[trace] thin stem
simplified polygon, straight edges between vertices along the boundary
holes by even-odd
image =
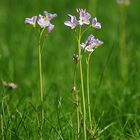
[[[89,67],[90,63],[89,65],[90,61],[90,58],[91,54],[92,53],[88,54],[87,63],[87,95],[88,109],[89,120],[90,126],[91,131],[92,129],[92,125],[91,112],[90,101],[89,88],[90,84],[89,79]]]
[[[80,121],[79,108],[79,98],[77,90],[76,86],[77,88],[76,83],[76,74],[77,66],[77,62],[76,60],[74,69],[74,73],[73,86],[74,84],[73,90],[76,95],[76,104],[77,118],[77,140],[79,138],[80,128]]]
[[[77,139],[79,138],[79,133],[80,133],[80,115],[79,115],[79,98],[77,94]],[[77,93],[78,94],[78,93]]]
[[[73,83],[74,87],[76,87],[76,74],[77,66],[77,62],[75,62],[74,70],[74,74]]]
[[[38,55],[39,69],[39,75],[40,89],[40,95],[41,109],[41,130],[43,125],[44,120],[44,116],[43,101],[44,96],[43,93],[43,83],[42,68],[42,59],[41,44],[41,40],[43,33],[45,29],[42,29],[39,36],[39,40],[38,51]]]
[[[82,94],[83,108],[83,126],[84,136],[84,140],[88,139],[87,138],[86,133],[86,113],[85,100],[84,87],[83,76],[82,65],[81,50],[80,42],[81,40],[81,28],[80,26],[78,41],[78,48],[79,58],[80,72],[81,85],[82,89]]]

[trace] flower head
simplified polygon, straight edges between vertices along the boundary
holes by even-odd
[[[81,44],[82,49],[86,50],[88,52],[92,52],[99,46],[103,44],[103,42],[97,39],[95,39],[93,35],[90,35],[86,41],[86,42]]]
[[[54,25],[50,23],[51,20],[57,16],[57,14],[53,14],[49,13],[46,11],[44,11],[44,16],[40,15],[39,14],[39,18],[37,22],[40,27],[43,28],[48,27],[48,32],[51,32],[53,30],[54,26]]]
[[[101,29],[101,23],[98,22],[96,16],[92,21],[92,26],[97,29]]]
[[[64,23],[65,25],[71,27],[69,28],[74,29],[78,24],[78,20],[77,22],[76,17],[69,14],[68,15],[70,19],[70,21],[65,21]]]
[[[34,28],[36,26],[37,16],[34,16],[30,18],[26,18],[24,22],[26,23],[24,24],[28,24],[33,25]]]
[[[77,9],[77,11],[79,14],[79,24],[82,25],[89,25],[90,23],[90,21],[89,21],[91,17],[91,15],[87,12],[86,11],[86,10],[81,9]]]
[[[34,26],[35,27],[37,22],[37,24],[38,24],[40,28],[43,28],[48,27],[48,32],[51,32],[53,30],[54,26],[54,25],[50,23],[51,20],[57,16],[57,14],[53,14],[49,13],[46,11],[44,11],[44,16],[41,15],[37,16],[39,17],[35,16],[31,18],[26,18],[25,21],[26,24],[30,24]]]
[[[49,26],[50,22],[51,21],[47,19],[49,18],[44,17],[46,16],[39,15],[38,22],[37,20],[38,25],[42,28],[44,28],[48,26]]]
[[[117,0],[117,2],[118,4],[127,6],[130,5],[130,0]]]
[[[49,21],[56,17],[57,15],[58,14],[53,14],[49,13],[46,11],[44,11],[44,14],[46,18],[48,18]]]
[[[104,45],[103,41],[99,40],[100,39],[95,39],[94,41],[96,45],[95,48],[96,48],[102,45],[103,43]]]

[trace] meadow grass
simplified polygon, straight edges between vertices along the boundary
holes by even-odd
[[[95,14],[91,11],[91,1],[86,1],[62,0],[56,3],[57,2],[51,0],[39,2],[40,1],[30,1],[6,0],[0,2],[0,80],[2,81],[13,82],[17,84],[17,89],[9,90],[0,85],[0,139],[5,140],[14,140],[18,139],[27,140],[39,140],[42,134],[43,139],[50,140],[75,140],[77,130],[76,107],[73,101],[71,91],[73,84],[73,70],[74,66],[73,61],[73,54],[75,50],[76,42],[73,33],[69,31],[64,25],[64,21],[67,19],[66,14],[70,12],[74,13],[76,8],[85,8],[93,15]],[[128,61],[127,69],[128,75],[123,79],[120,70],[120,53],[119,42],[120,34],[119,30],[120,26],[120,15],[118,7],[115,1],[111,0],[106,1],[100,0],[96,0],[96,14],[102,24],[102,30],[93,32],[96,36],[104,41],[104,46],[99,48],[91,57],[90,62],[90,84],[91,108],[91,112],[94,122],[94,139],[109,140],[140,140],[140,85],[139,87],[140,80],[140,44],[139,37],[140,31],[139,26],[140,22],[139,15],[140,10],[139,9],[140,1],[138,0],[132,1],[127,10],[127,14],[125,24],[125,35]],[[58,15],[57,19],[52,22],[56,25],[52,33],[47,37],[44,43],[44,49],[42,58],[43,64],[44,101],[44,124],[42,129],[40,132],[40,121],[38,117],[40,112],[39,86],[38,75],[38,59],[37,55],[38,51],[37,44],[38,41],[37,34],[33,29],[24,25],[24,19],[28,16],[36,15],[45,10],[57,13]],[[77,78],[78,87],[80,87],[80,77]],[[83,64],[85,73],[86,71],[86,62]]]

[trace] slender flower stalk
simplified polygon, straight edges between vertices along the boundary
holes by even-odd
[[[103,44],[103,42],[97,39],[96,40],[92,34],[91,34],[86,41],[86,42],[81,44],[81,48],[85,50],[84,51],[88,53],[87,62],[86,60],[87,64],[87,96],[88,110],[88,114],[90,127],[91,131],[92,129],[92,123],[91,114],[90,99],[90,89],[89,88],[90,84],[89,80],[90,81],[89,77],[89,73],[90,59],[91,55],[95,49],[99,47],[99,46]]]
[[[77,119],[77,140],[78,140],[80,131],[80,120],[79,107],[79,97],[77,89],[76,81],[77,69],[79,58],[79,56],[74,54],[73,58],[75,66],[74,64],[74,72],[73,85],[73,92],[76,96],[76,105]]]
[[[42,128],[44,120],[44,116],[43,101],[44,96],[43,89],[43,83],[42,68],[42,56],[41,45],[41,41],[43,33],[45,28],[43,28],[40,32],[39,38],[38,51],[38,55],[39,69],[39,76],[40,90],[40,95],[41,109],[41,128]]]
[[[81,84],[82,92],[82,96],[83,110],[83,126],[84,136],[84,140],[88,139],[87,138],[86,129],[86,109],[85,98],[84,87],[83,76],[82,63],[81,48],[81,43],[80,45],[81,39],[81,26],[79,30],[78,43],[78,48],[79,60],[80,74]]]
[[[90,64],[90,59],[92,52],[88,54],[87,61],[87,96],[88,110],[88,114],[90,127],[91,131],[93,127],[92,126],[92,120],[91,117],[92,119],[91,113],[90,100],[90,81],[89,76],[90,78],[89,72],[90,66],[89,68]]]
[[[77,99],[76,97],[77,103],[77,140],[79,138],[80,128],[80,120],[79,107],[79,99],[78,92],[76,95]]]
[[[77,9],[77,13],[79,14],[79,20],[76,19],[76,16],[68,15],[70,17],[70,21],[65,21],[64,24],[72,29],[76,29],[74,30],[78,33],[77,37],[78,45],[78,54],[79,60],[78,60],[80,75],[81,87],[81,91],[82,105],[81,105],[83,117],[83,134],[84,140],[87,140],[87,128],[88,130],[87,120],[86,115],[87,117],[86,110],[86,104],[88,107],[88,111],[89,121],[91,130],[91,132],[93,128],[92,127],[91,111],[90,102],[90,94],[89,83],[90,85],[89,78],[89,65],[90,57],[93,51],[99,46],[103,44],[103,42],[98,39],[95,39],[93,35],[90,35],[86,41],[86,42],[81,44],[81,40],[86,31],[88,31],[90,28],[101,29],[101,23],[98,22],[96,17],[92,19],[92,23],[90,22],[91,14],[89,13],[85,10],[81,9]],[[87,53],[85,52],[89,53],[87,63],[87,97],[85,94],[84,85],[83,68],[82,64],[82,60],[84,57],[84,55],[82,54]],[[77,133],[79,134],[79,110],[77,110]],[[82,26],[88,26],[85,28],[82,32]],[[76,90],[75,85],[75,80],[74,83],[74,87]],[[80,136],[78,134],[77,139],[80,138],[78,137]],[[79,27],[78,29],[77,31],[77,26]],[[77,101],[77,105],[79,104]],[[76,65],[75,69],[77,67]],[[86,101],[87,99],[87,103]]]
[[[39,80],[40,92],[40,96],[41,114],[40,118],[41,122],[40,126],[41,130],[41,139],[43,139],[42,131],[44,123],[44,117],[45,119],[44,112],[44,107],[43,103],[44,99],[43,82],[42,66],[42,47],[43,49],[41,42],[42,39],[44,34],[50,33],[54,28],[54,26],[50,21],[57,16],[56,14],[52,14],[47,12],[48,11],[44,11],[44,15],[34,16],[31,18],[26,18],[25,20],[25,24],[27,24],[31,25],[35,28],[39,29],[40,33],[39,31],[38,49],[38,59],[39,75]],[[45,33],[46,31],[47,28],[47,33]]]

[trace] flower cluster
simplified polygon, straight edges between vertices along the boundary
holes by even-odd
[[[92,52],[99,46],[103,44],[103,42],[98,39],[95,39],[93,35],[90,35],[86,41],[86,42],[81,44],[82,49],[83,49],[88,52]]]
[[[71,14],[68,14],[68,16],[70,19],[69,21],[65,21],[64,24],[72,29],[74,29],[78,26],[89,25],[87,26],[93,27],[97,29],[101,29],[101,23],[98,22],[96,17],[92,19],[92,21],[90,25],[91,14],[89,13],[85,10],[81,9],[78,9],[76,10],[79,16],[79,20],[76,19],[76,16],[72,16]],[[86,51],[88,52],[92,52],[99,46],[103,44],[103,42],[98,39],[95,39],[93,35],[90,35],[86,41],[86,42],[81,44],[81,48]]]
[[[50,21],[57,16],[57,14],[53,14],[49,13],[46,11],[44,11],[44,15],[43,16],[41,15],[40,14],[37,18],[37,16],[33,16],[32,18],[26,18],[25,20],[25,24],[29,24],[33,26],[34,27],[36,27],[37,23],[38,24],[40,28],[44,28],[48,27],[48,32],[51,32],[53,30],[54,26],[53,23],[52,25]]]
[[[127,6],[130,5],[130,0],[117,0],[117,2],[118,4]]]
[[[68,17],[71,19],[69,21],[65,21],[64,24],[72,29],[73,29],[77,26],[79,25],[80,26],[86,25],[90,25],[91,14],[89,13],[85,10],[81,9],[78,9],[76,10],[79,15],[79,20],[76,19],[76,16],[74,16],[70,14],[68,14]],[[97,29],[101,29],[101,24],[98,22],[96,17],[94,18],[93,19],[91,25],[93,27]]]

